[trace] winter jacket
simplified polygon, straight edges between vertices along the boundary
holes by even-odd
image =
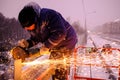
[[[40,28],[39,33],[38,33],[35,35],[31,35],[30,39],[27,41],[30,43],[30,47],[31,45],[32,47],[34,42],[36,44],[40,42],[42,43],[48,48],[55,48],[64,47],[68,49],[72,49],[74,48],[76,43],[77,43],[77,37],[75,32],[72,26],[63,18],[61,14],[56,11],[51,9],[43,8],[42,9],[38,7],[34,6],[36,7],[33,6],[36,11],[38,15],[37,18],[38,16],[38,21],[37,21],[38,23],[37,24],[39,28]]]

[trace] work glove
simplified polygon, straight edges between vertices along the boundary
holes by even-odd
[[[27,52],[28,51],[23,50],[25,49],[18,46],[16,47],[15,47],[9,52],[13,55],[12,56],[15,60],[18,59],[22,59],[22,61],[24,61],[26,57],[27,58],[29,56]]]
[[[46,45],[42,45],[42,47],[40,49],[40,54],[43,55],[50,54],[49,50],[50,49],[44,46]]]
[[[28,40],[22,39],[18,41],[18,46],[22,47],[23,48],[28,48],[29,44],[27,41]]]

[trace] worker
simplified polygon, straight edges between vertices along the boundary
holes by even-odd
[[[23,29],[27,30],[31,36],[28,40],[23,39],[18,41],[18,45],[23,48],[30,48],[38,44],[38,43],[42,43],[42,45],[40,49],[40,55],[42,54],[46,54],[50,53],[50,59],[57,60],[55,59],[60,59],[66,56],[66,57],[70,57],[71,56],[77,42],[77,38],[76,33],[72,26],[64,19],[60,13],[54,10],[46,8],[41,8],[38,4],[34,2],[31,2],[29,3],[23,7],[23,8],[20,12],[18,16],[18,19]],[[52,79],[55,80],[55,79],[62,80],[66,80],[66,74],[65,69],[61,68],[63,69],[56,69],[54,75],[52,75]],[[18,54],[20,59],[21,56]],[[15,56],[17,54],[16,52]],[[22,56],[23,58],[23,55]]]

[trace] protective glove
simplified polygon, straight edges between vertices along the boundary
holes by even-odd
[[[22,39],[18,41],[18,46],[22,47],[23,48],[28,48],[29,44],[27,41],[28,40]]]
[[[50,54],[49,49],[50,48],[48,48],[43,45],[40,49],[40,53],[41,55]]]
[[[15,60],[18,59],[22,59],[22,61],[24,61],[26,57],[27,58],[29,56],[27,52],[28,51],[26,51],[22,48],[18,46],[16,47],[15,47],[9,52],[13,55],[12,56]]]

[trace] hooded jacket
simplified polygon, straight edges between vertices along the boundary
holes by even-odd
[[[40,29],[38,34],[37,32],[37,34],[33,36],[32,34],[30,38],[28,41],[30,43],[29,47],[31,47],[35,44],[39,43],[39,42],[43,43],[46,47],[51,49],[54,48],[64,47],[68,49],[73,49],[75,46],[77,42],[77,37],[75,32],[72,26],[64,19],[60,13],[56,11],[51,9],[43,8],[41,9],[39,6],[39,5],[32,3],[34,4],[29,4],[26,6],[32,6],[35,10],[38,15],[39,16],[36,16],[38,20],[37,19],[37,24]]]

